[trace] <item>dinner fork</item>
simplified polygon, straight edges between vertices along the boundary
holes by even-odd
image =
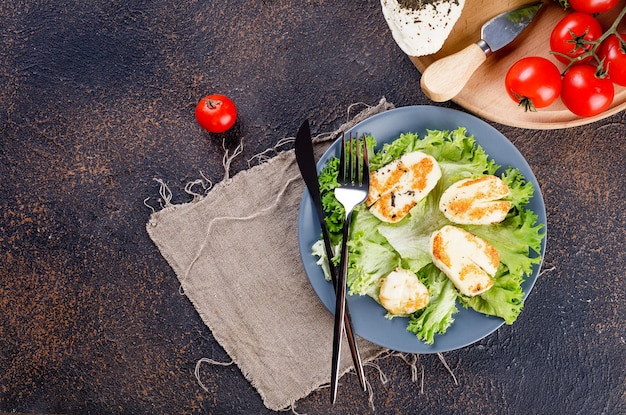
[[[354,139],[351,133],[348,144],[350,148],[346,149],[346,141],[344,133],[341,141],[340,162],[338,176],[338,186],[334,191],[335,198],[343,205],[345,212],[340,262],[335,290],[336,294],[331,380],[331,402],[335,404],[337,393],[339,370],[339,364],[344,323],[346,302],[346,279],[348,264],[348,243],[352,214],[355,208],[366,200],[369,190],[369,166],[367,146],[365,136],[362,137],[362,150],[360,150],[361,144],[358,138],[358,133]]]

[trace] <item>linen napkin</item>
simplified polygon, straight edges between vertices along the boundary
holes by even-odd
[[[317,297],[307,278],[299,255],[297,220],[304,187],[292,149],[217,184],[206,196],[185,204],[175,205],[168,203],[163,209],[152,214],[146,226],[149,235],[175,272],[182,289],[216,339],[258,392],[267,408],[274,410],[285,409],[329,381],[331,368],[333,321],[332,316]],[[335,137],[369,116],[394,107],[383,98],[377,105],[366,108],[334,132],[316,140],[315,147],[318,156],[326,149]],[[384,349],[359,338],[359,345],[364,363],[375,359]],[[342,375],[351,369],[352,362],[348,348],[344,347],[340,366]]]

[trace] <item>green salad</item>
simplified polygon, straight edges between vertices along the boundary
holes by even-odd
[[[484,314],[502,318],[506,324],[512,324],[522,310],[524,294],[521,285],[525,278],[531,274],[533,265],[540,263],[541,243],[544,236],[543,225],[537,223],[537,215],[526,207],[534,192],[533,186],[517,168],[507,167],[499,177],[511,189],[507,198],[512,206],[504,222],[488,225],[455,225],[481,238],[496,248],[500,256],[500,262],[491,288],[483,293],[472,297],[461,294],[446,275],[434,265],[430,252],[430,238],[434,232],[451,223],[439,209],[439,200],[445,190],[458,180],[496,174],[501,169],[462,127],[452,131],[431,130],[422,138],[412,133],[404,134],[375,153],[370,150],[370,171],[374,171],[410,152],[421,151],[435,158],[443,174],[434,189],[411,209],[408,215],[396,223],[383,222],[373,215],[365,204],[358,206],[354,213],[349,243],[349,259],[347,284],[350,295],[368,295],[378,302],[381,282],[386,276],[399,267],[412,271],[428,289],[429,299],[427,306],[411,314],[399,317],[407,318],[407,329],[427,344],[433,344],[437,335],[445,333],[454,321],[459,305]],[[326,222],[334,249],[338,253],[341,242],[344,213],[342,205],[335,199],[333,190],[337,185],[338,158],[331,158],[319,176],[323,207],[326,212]],[[330,280],[323,243],[320,239],[313,245],[312,250],[324,272],[326,279]],[[369,149],[375,148],[376,138],[367,136]],[[387,318],[398,317],[388,312]],[[338,264],[339,258],[337,254],[333,261]]]

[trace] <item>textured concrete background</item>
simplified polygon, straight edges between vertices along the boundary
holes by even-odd
[[[233,173],[247,168],[247,159],[295,133],[304,118],[311,120],[314,133],[331,131],[345,121],[350,103],[376,104],[383,95],[397,106],[430,103],[420,91],[418,72],[394,43],[376,0],[322,1],[257,0],[199,1],[68,1],[0,1],[0,378],[0,412],[91,414],[156,414],[167,413],[270,414],[236,366],[201,368],[208,394],[197,384],[193,372],[198,358],[229,359],[179,289],[176,277],[143,230],[150,213],[143,199],[158,207],[158,177],[168,182],[176,204],[190,200],[184,185],[203,174],[216,183],[223,177],[221,141],[203,132],[195,123],[193,108],[199,98],[213,91],[228,94],[239,107],[239,124],[226,142],[231,151],[241,137],[246,149],[233,163]],[[626,118],[622,112],[601,122],[567,130],[537,131],[494,125],[523,152],[542,186],[548,213],[549,231],[544,273],[539,279],[518,322],[469,347],[444,355],[459,384],[433,355],[418,356],[418,368],[425,384],[411,382],[411,370],[400,358],[391,357],[378,362],[390,382],[382,384],[373,368],[368,368],[377,413],[499,414],[503,413],[626,414],[625,266]],[[348,376],[342,385],[338,403],[330,408],[327,388],[297,402],[298,413],[370,413],[367,400]]]

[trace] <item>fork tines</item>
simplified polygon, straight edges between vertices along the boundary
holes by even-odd
[[[345,133],[342,134],[341,150],[340,152],[339,181],[345,181],[353,184],[362,185],[365,181],[369,182],[369,166],[367,146],[365,135],[362,136],[362,147],[356,132],[354,138],[352,132],[350,132],[348,141],[349,151],[346,157],[346,140]],[[361,158],[361,150],[363,153]],[[348,163],[345,162],[347,158]]]

